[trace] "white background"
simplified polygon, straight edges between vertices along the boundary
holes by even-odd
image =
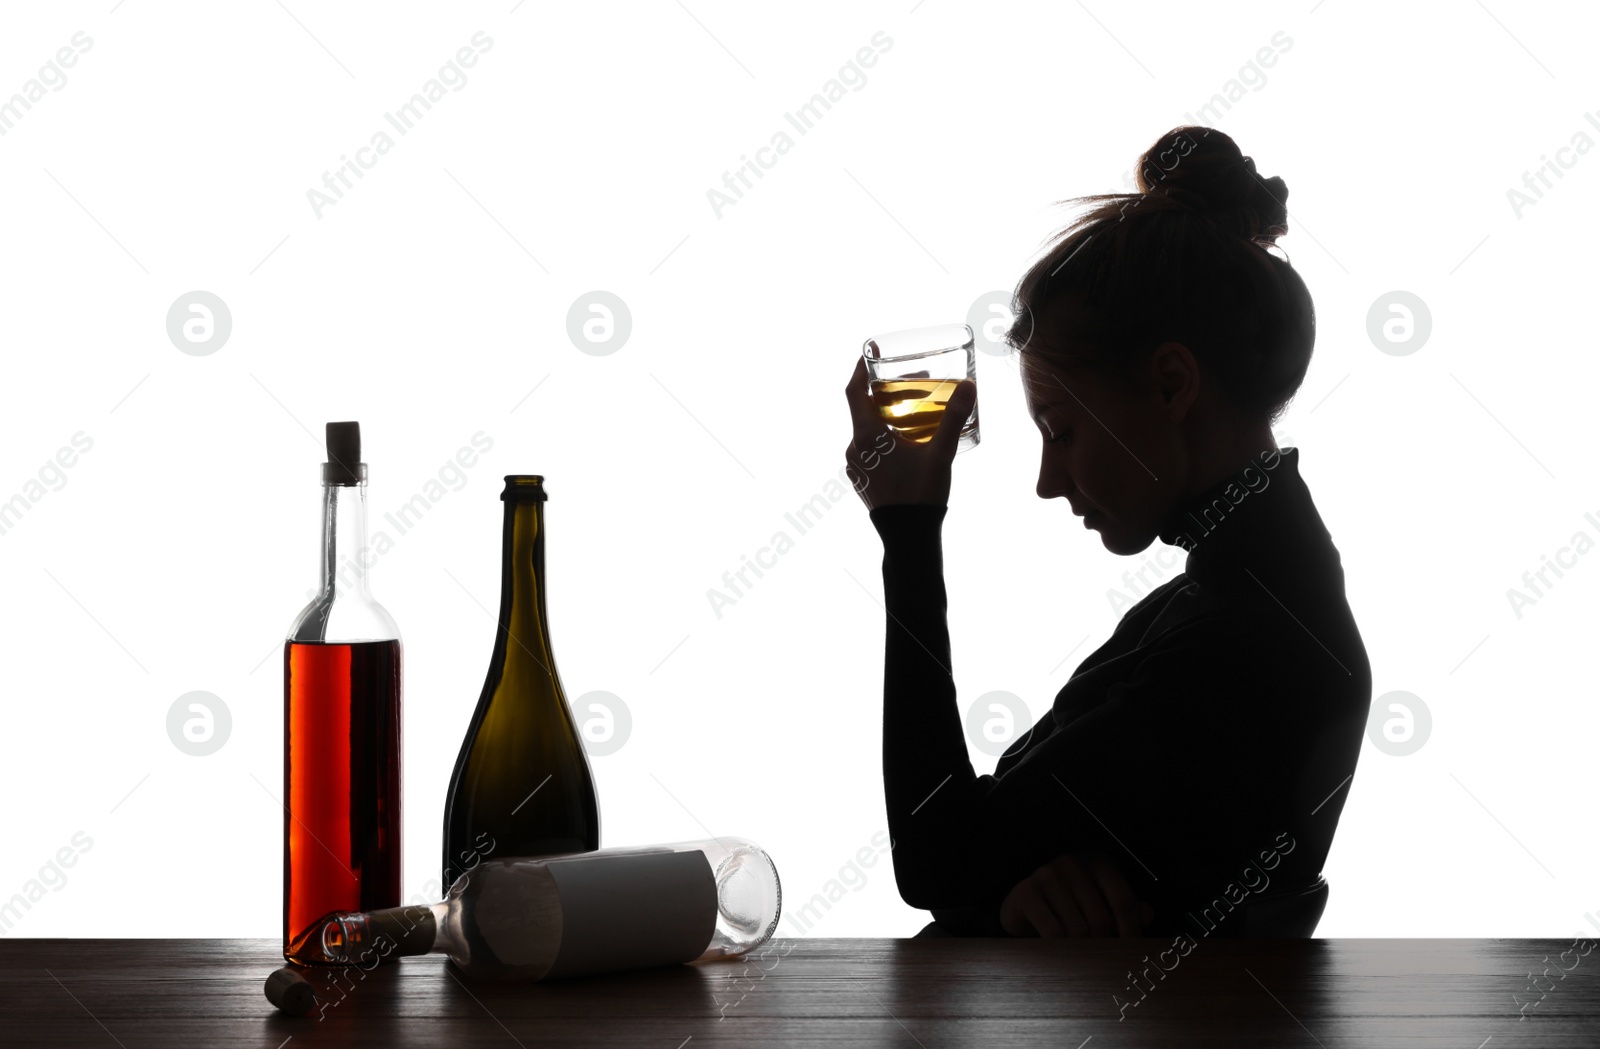
[[[436,878],[444,788],[493,645],[503,473],[546,474],[552,638],[570,697],[604,689],[628,704],[633,732],[618,753],[594,759],[606,846],[745,834],[772,851],[794,904],[818,894],[882,828],[880,544],[853,494],[801,537],[783,519],[837,478],[849,429],[842,389],[866,334],[962,319],[979,295],[1009,287],[1068,215],[1053,200],[1117,189],[1142,149],[1226,87],[1279,30],[1293,42],[1232,106],[1208,119],[1291,187],[1288,253],[1314,293],[1321,329],[1307,381],[1281,427],[1345,561],[1349,598],[1371,654],[1376,693],[1413,692],[1432,713],[1432,735],[1406,758],[1366,744],[1329,862],[1324,936],[1565,936],[1600,909],[1600,850],[1593,832],[1596,715],[1592,647],[1600,558],[1584,557],[1518,618],[1506,593],[1600,513],[1592,467],[1594,355],[1589,261],[1600,158],[1582,154],[1520,215],[1506,193],[1591,124],[1595,23],[1576,5],[1322,3],[1199,5],[877,3],[340,4],[98,2],[11,9],[0,41],[0,97],[20,90],[80,30],[93,45],[0,139],[4,373],[0,500],[19,494],[80,430],[94,444],[0,539],[5,686],[0,900],[21,892],[79,831],[93,843],[6,935],[277,936],[281,913],[281,637],[316,577],[322,423],[361,420],[376,529],[481,430],[494,446],[373,569],[373,586],[405,636],[405,893]],[[955,666],[963,706],[993,689],[1022,696],[1035,718],[1118,619],[1108,596],[1143,559],[1110,556],[1059,501],[1033,495],[1038,443],[1010,362],[979,355],[983,445],[959,457],[944,536]],[[927,920],[899,900],[885,856],[807,929],[813,935],[910,935]],[[193,689],[219,696],[233,721],[226,744],[206,758],[183,754],[166,735],[168,708]],[[169,306],[198,288],[227,302],[232,335],[210,356],[181,354],[165,330]],[[596,288],[627,302],[633,332],[615,354],[580,353],[566,333],[568,307]],[[1425,301],[1433,330],[1414,354],[1381,353],[1367,334],[1368,309],[1395,289]],[[481,29],[493,45],[404,137],[384,121]],[[805,136],[784,122],[881,30],[893,44]],[[782,528],[796,545],[719,619],[706,593]],[[395,147],[319,218],[306,193],[380,129]],[[795,145],[720,217],[706,194],[781,129]]]

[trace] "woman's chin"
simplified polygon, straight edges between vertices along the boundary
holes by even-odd
[[[1089,532],[1098,534],[1102,544],[1111,549],[1113,541],[1108,537],[1108,528],[1110,524],[1103,513],[1099,511],[1094,511],[1083,518],[1083,527]]]
[[[1139,552],[1149,545],[1149,539],[1136,545],[1130,545],[1130,539],[1119,527],[1117,522],[1107,518],[1103,512],[1097,510],[1090,513],[1083,520],[1084,527],[1089,531],[1097,533],[1105,549],[1115,554],[1125,555]]]

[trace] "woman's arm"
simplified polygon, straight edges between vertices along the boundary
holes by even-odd
[[[940,535],[945,506],[885,505],[870,512],[884,545],[883,577],[886,618],[883,743],[883,775],[896,878],[905,902],[922,909],[999,908],[1009,891],[1043,865],[1066,853],[1095,850],[1111,857],[1145,899],[1185,881],[1219,876],[1251,858],[1244,851],[1270,820],[1278,761],[1270,736],[1284,727],[1269,698],[1280,695],[1299,646],[1273,624],[1241,612],[1198,617],[1162,638],[1121,680],[1097,685],[1087,677],[1084,710],[1067,725],[1055,726],[1047,716],[1023,758],[1001,778],[973,773],[954,681],[947,624]]]
[[[970,898],[953,898],[952,891],[968,880],[958,872],[990,865],[973,863],[973,851],[992,851],[992,842],[972,836],[978,828],[950,822],[951,809],[936,795],[947,790],[956,797],[981,789],[969,759],[954,681],[942,560],[941,530],[947,507],[922,504],[900,504],[875,507],[869,515],[885,547],[882,568],[886,628],[883,688],[882,762],[886,805],[897,879],[904,900],[916,907],[967,906],[992,893],[976,893]],[[947,857],[944,872],[923,871],[933,854],[942,850]],[[1022,869],[1011,884],[1030,872]]]
[[[922,504],[896,504],[875,507],[869,515],[885,546],[882,569],[886,618],[883,696],[882,756],[885,797],[897,880],[904,901],[922,909],[992,906],[996,914],[1007,891],[1037,868],[1025,841],[1007,840],[975,817],[973,802],[991,793],[998,781],[992,776],[977,777],[970,762],[953,678],[940,534],[947,507]]]

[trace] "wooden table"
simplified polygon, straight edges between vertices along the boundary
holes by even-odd
[[[262,996],[265,977],[282,962],[274,940],[0,940],[0,1046],[185,1047],[435,1046],[478,1047],[609,1045],[693,1049],[709,1046],[875,1045],[929,1049],[960,1046],[1047,1046],[1056,1049],[1120,1046],[1447,1047],[1600,1047],[1600,950],[1580,956],[1568,940],[1373,939],[1261,941],[1201,940],[1180,957],[1169,940],[805,939],[775,941],[763,957],[541,984],[495,985],[467,981],[438,957],[414,958],[348,977],[344,999],[330,995],[322,1018],[279,1015]],[[1132,990],[1130,971],[1143,968],[1155,985]]]

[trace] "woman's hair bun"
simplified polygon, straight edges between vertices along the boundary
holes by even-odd
[[[1137,168],[1138,187],[1142,193],[1163,195],[1193,210],[1202,212],[1247,239],[1267,247],[1287,232],[1287,185],[1281,177],[1263,178],[1257,174],[1254,159],[1243,155],[1232,137],[1216,129],[1199,126],[1183,126],[1166,133],[1141,156]]]

